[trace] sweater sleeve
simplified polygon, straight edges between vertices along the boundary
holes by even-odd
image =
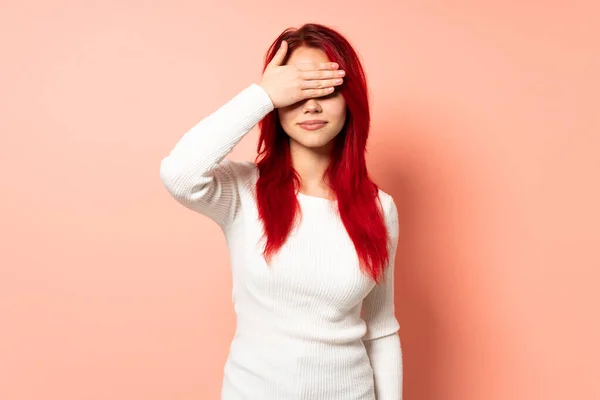
[[[182,205],[206,216],[217,222],[223,230],[235,219],[240,207],[238,185],[235,173],[236,162],[225,158],[249,131],[274,108],[270,98],[261,86],[253,83],[212,113],[200,121],[181,137],[169,154],[160,161],[160,177],[166,189]]]
[[[384,279],[377,285],[372,290],[363,301],[363,316],[367,325],[367,332],[362,338],[373,369],[376,400],[401,400],[403,385],[403,365],[401,344],[399,334],[399,322],[395,316],[394,303],[394,265],[398,239],[398,212],[394,200],[390,197],[390,204],[387,215],[391,251],[389,264],[385,271]]]

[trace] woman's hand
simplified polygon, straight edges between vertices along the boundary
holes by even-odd
[[[324,63],[306,63],[291,65],[280,65],[285,57],[287,50],[287,41],[282,41],[281,46],[273,58],[264,71],[260,85],[268,94],[275,108],[285,107],[305,99],[325,96],[334,92],[334,87],[342,84],[345,71],[338,69],[339,67],[337,63],[328,62]]]

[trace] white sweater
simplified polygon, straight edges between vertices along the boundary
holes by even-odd
[[[382,282],[377,285],[359,270],[357,254],[336,209],[336,201],[297,193],[303,220],[292,232],[270,267],[262,258],[262,226],[253,196],[258,170],[253,162],[233,161],[225,157],[244,136],[275,107],[267,94],[258,84],[252,84],[191,128],[161,162],[160,177],[170,194],[184,206],[214,220],[223,230],[229,249],[233,280],[232,298],[236,315],[236,330],[224,368],[221,400],[397,400],[402,398],[402,356],[399,335],[399,324],[394,314],[394,261],[398,235],[398,213],[392,197],[380,189],[379,194],[386,216],[386,224],[392,237],[391,260]]]

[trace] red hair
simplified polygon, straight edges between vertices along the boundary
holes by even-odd
[[[325,172],[329,186],[335,195],[341,219],[356,250],[361,270],[377,283],[390,257],[387,244],[389,239],[378,193],[379,188],[369,177],[365,160],[366,145],[370,126],[370,115],[365,74],[358,57],[351,45],[340,33],[320,24],[305,24],[300,29],[288,28],[279,36],[267,51],[263,71],[274,56],[282,40],[287,40],[288,48],[283,65],[295,49],[302,46],[320,49],[345,72],[344,83],[336,88],[344,97],[347,108],[345,123],[340,133],[336,136],[330,164]],[[259,216],[263,223],[263,237],[266,241],[263,256],[268,263],[285,242],[301,209],[295,191],[300,187],[301,179],[293,167],[289,147],[289,139],[279,121],[277,110],[273,110],[259,122],[260,136],[258,142],[257,164],[259,176],[256,186],[256,198]]]

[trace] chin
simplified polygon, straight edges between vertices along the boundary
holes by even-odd
[[[296,140],[299,144],[307,148],[317,149],[320,148],[324,147],[330,144],[330,142],[335,138],[332,138],[328,140],[322,140],[322,138],[314,138],[317,140]]]
[[[336,138],[337,134],[336,134],[330,130],[307,131],[301,128],[293,127],[297,129],[292,129],[293,134],[292,132],[291,136],[288,132],[288,137],[293,140],[300,145],[306,148],[316,149],[321,148],[328,145]]]

